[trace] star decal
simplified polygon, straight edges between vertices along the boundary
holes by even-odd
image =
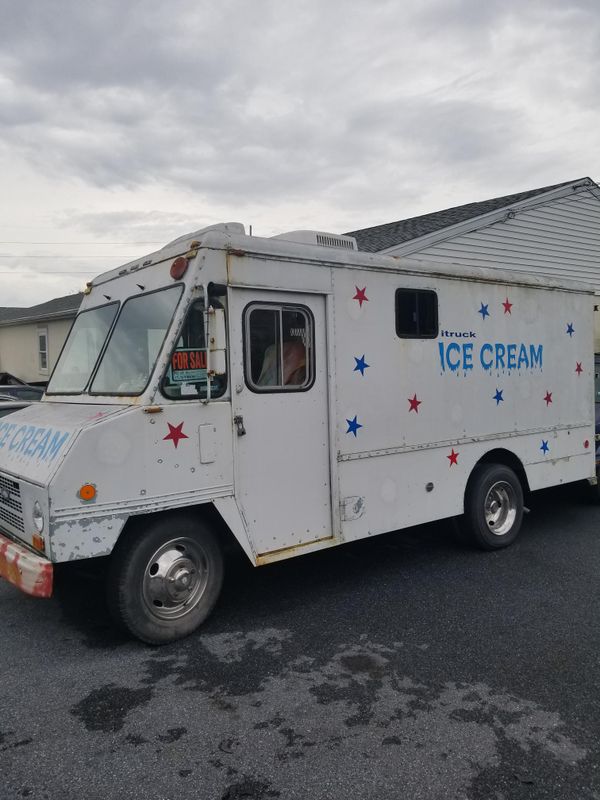
[[[546,455],[549,451],[548,441],[546,440],[542,440],[542,445],[541,443],[540,450]]]
[[[357,422],[357,416],[356,414],[352,420],[346,419],[348,426],[347,434],[353,433],[355,438],[357,437],[357,430],[363,427],[363,425]]]
[[[568,323],[567,326],[566,332],[571,338],[574,332],[574,328],[573,323]]]
[[[364,376],[365,369],[370,367],[365,360],[365,354],[360,358],[354,357],[356,364],[353,371],[360,371],[361,375]]]
[[[417,414],[418,412],[418,406],[423,402],[419,400],[418,401],[416,394],[416,392],[411,400],[409,397],[408,401],[410,405],[409,412],[414,410]]]
[[[490,314],[488,310],[488,305],[490,304],[485,304],[481,303],[481,307],[478,311],[482,316],[482,320],[485,320],[486,316],[490,316]]]
[[[553,402],[552,399],[552,393],[548,391],[547,391],[545,396],[544,399],[546,403],[547,406]]]
[[[364,302],[370,300],[366,296],[366,287],[359,289],[358,286],[355,286],[356,290],[356,294],[353,298],[354,300],[358,300],[360,308]]]
[[[169,423],[167,423],[169,429],[169,433],[162,440],[171,440],[174,444],[176,450],[180,440],[189,438],[182,430],[184,423],[185,422],[181,422],[178,426],[174,426]]]
[[[458,455],[459,457],[459,452],[455,452],[453,448],[452,449],[451,454],[447,456],[445,456],[449,459],[450,463],[449,465],[450,467],[453,465],[457,465]]]
[[[575,372],[580,376],[583,371],[581,362],[576,362],[576,367]]]
[[[503,390],[496,389],[496,394],[495,394],[492,399],[496,401],[497,405],[499,405],[499,403],[504,401],[503,394]]]
[[[509,302],[508,297],[507,297],[505,301],[502,304],[504,308],[504,314],[511,314],[511,311],[513,304]]]

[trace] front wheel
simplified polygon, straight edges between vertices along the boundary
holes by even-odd
[[[462,527],[472,543],[484,550],[496,550],[510,545],[517,538],[522,522],[524,507],[522,486],[516,474],[508,467],[498,464],[483,464],[476,467],[470,478],[465,497],[465,512],[462,521]]]
[[[147,527],[140,526],[126,533],[113,552],[107,583],[109,608],[116,621],[137,638],[149,644],[163,644],[179,639],[193,632],[208,617],[216,602],[223,582],[223,559],[221,549],[213,532],[200,520],[192,516],[173,514],[150,523]]]

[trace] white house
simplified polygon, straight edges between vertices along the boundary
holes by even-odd
[[[62,297],[28,308],[0,307],[0,371],[12,373],[26,382],[43,384],[47,383],[79,307],[83,294],[77,293]]]

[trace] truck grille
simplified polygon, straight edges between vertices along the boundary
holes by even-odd
[[[24,532],[24,527],[21,497],[21,492],[19,483],[5,476],[0,475],[0,523],[3,522],[20,532]]]

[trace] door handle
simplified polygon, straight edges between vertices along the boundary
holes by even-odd
[[[246,434],[246,431],[244,426],[243,415],[237,415],[233,417],[233,421],[236,427],[237,435],[242,436]]]

